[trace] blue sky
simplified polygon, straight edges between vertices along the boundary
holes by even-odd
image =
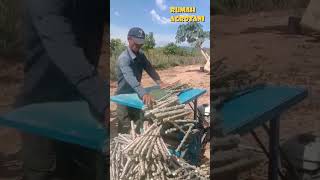
[[[126,42],[127,34],[128,30],[132,27],[141,27],[146,33],[153,32],[156,42],[157,46],[162,46],[167,44],[170,42],[175,42],[175,34],[178,28],[181,23],[170,23],[170,16],[175,15],[182,15],[180,14],[170,14],[170,6],[194,6],[198,9],[196,14],[187,14],[190,15],[204,15],[206,19],[202,24],[205,31],[210,31],[210,0],[137,0],[139,1],[131,0],[111,0],[110,3],[111,7],[110,14],[110,28],[111,38],[119,38],[125,42]],[[203,45],[205,47],[210,47],[210,42],[206,41]],[[187,42],[180,45],[187,45]]]

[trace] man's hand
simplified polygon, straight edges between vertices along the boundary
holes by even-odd
[[[161,89],[163,89],[171,86],[171,84],[166,83],[162,81],[159,81],[158,83]]]
[[[155,102],[155,101],[152,95],[148,94],[145,94],[142,98],[144,104],[148,106],[148,108],[151,108],[152,109]]]

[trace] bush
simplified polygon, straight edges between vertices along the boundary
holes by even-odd
[[[155,45],[156,45],[155,40],[153,34],[153,32],[148,33],[150,34],[146,34],[145,41],[145,42],[142,48],[144,51],[149,51],[150,49],[154,49]]]
[[[116,76],[115,69],[116,61],[119,56],[126,48],[125,43],[122,42],[121,39],[111,39],[110,42],[110,50],[111,54],[110,63],[110,79],[114,80],[115,78],[116,80]]]
[[[169,55],[188,56],[195,56],[196,52],[196,48],[188,47],[180,47],[178,46],[174,43],[169,43],[169,44],[164,47],[163,47],[162,51],[164,52],[162,53],[168,56]]]
[[[119,56],[122,51],[126,48],[125,44],[120,40],[122,39],[111,39],[110,42],[110,49],[111,55]]]
[[[176,55],[178,51],[179,47],[174,43],[170,43],[164,47],[163,52],[165,55]]]

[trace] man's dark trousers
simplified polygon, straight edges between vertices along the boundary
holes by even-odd
[[[84,180],[107,179],[107,161],[101,153],[74,145],[72,145],[29,134],[22,134],[23,147],[22,148],[22,156],[24,164],[24,172],[26,180],[56,180],[82,179]],[[26,69],[35,59],[37,71],[26,72],[26,75],[21,95],[17,98],[16,107],[20,107],[28,104],[55,101],[66,101],[77,100],[81,98],[75,87],[68,82],[59,68],[55,68],[55,64],[50,62],[50,57],[47,53],[48,47],[44,47],[43,38],[51,38],[49,37],[39,36],[39,30],[35,28],[35,24],[27,10],[25,17],[26,27],[25,31],[26,39],[26,57],[33,60],[26,63]],[[52,15],[52,22],[46,22],[53,33],[56,27],[57,22],[63,15],[65,22],[71,25],[76,44],[74,46],[84,50],[84,54],[92,66],[97,67],[102,41],[104,20],[101,12],[97,12],[97,10],[107,9],[99,7],[107,5],[101,0],[90,1],[86,0],[24,0],[27,8],[37,8],[33,6],[39,2],[39,8],[32,11],[40,14],[45,13]],[[69,59],[74,62],[74,68],[77,69],[77,59]],[[70,44],[67,38],[65,44]],[[96,173],[99,168],[101,173]],[[46,73],[41,71],[47,69]],[[50,4],[51,8],[46,4]],[[49,39],[54,42],[54,39]],[[65,27],[58,27],[63,29]]]
[[[143,123],[143,115],[141,110],[124,106],[120,105],[117,105],[117,111],[118,129],[118,133],[129,133],[131,129],[131,121],[133,121],[137,127],[135,129],[138,133],[141,127],[142,129]]]

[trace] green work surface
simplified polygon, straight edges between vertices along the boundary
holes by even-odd
[[[142,101],[135,92],[131,94],[121,94],[109,97],[111,101],[121,105],[139,109],[143,109],[144,107],[144,105]],[[206,91],[205,89],[189,89],[185,91],[180,93],[178,96],[179,102],[181,104],[185,104],[190,102],[196,99],[207,92]],[[161,91],[157,91],[157,87],[151,87],[154,89],[150,90],[150,87],[147,92],[152,92],[158,96],[157,98],[162,97],[165,92]]]
[[[168,91],[161,89],[156,89],[151,91],[150,90],[150,94],[157,100],[160,99],[169,93],[168,92]]]
[[[15,110],[0,117],[0,125],[11,127],[26,132],[58,140],[69,143],[76,144],[102,152],[105,147],[105,143],[108,136],[106,131],[91,113],[87,103],[83,101],[75,101],[73,102],[67,102],[47,103],[35,104],[26,106]]]
[[[241,95],[236,96],[225,103],[218,111],[218,115],[221,121],[218,129],[225,135],[229,134],[234,133],[244,134],[270,120],[276,117],[284,111],[288,109],[293,105],[299,102],[304,99],[307,95],[307,91],[303,88],[283,86],[263,86],[247,92],[248,93],[240,93]]]

